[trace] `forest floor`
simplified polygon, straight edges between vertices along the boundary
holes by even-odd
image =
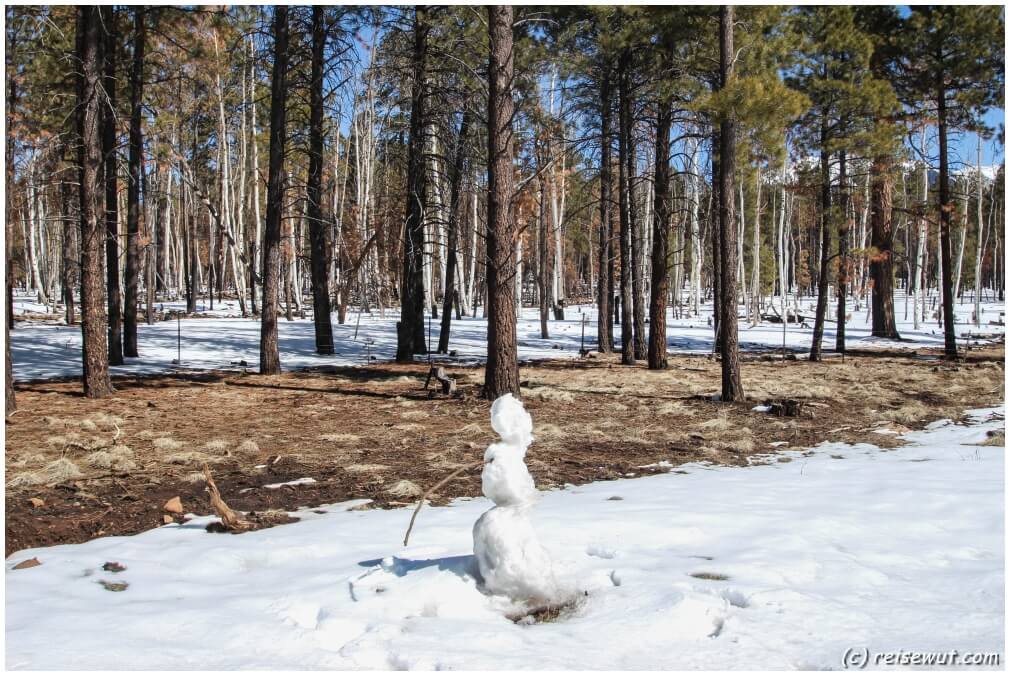
[[[489,424],[489,404],[478,397],[483,368],[449,365],[449,374],[459,382],[458,398],[429,397],[424,388],[427,364],[329,367],[265,377],[250,373],[209,371],[115,378],[116,395],[103,401],[83,398],[78,379],[18,385],[18,412],[6,421],[6,554],[29,547],[83,542],[99,536],[134,534],[164,524],[166,502],[178,495],[186,513],[211,513],[201,468],[208,465],[225,499],[234,509],[260,512],[318,506],[353,499],[372,500],[363,508],[403,506],[455,470],[479,461],[494,436]],[[539,489],[668,472],[687,462],[744,465],[792,460],[782,452],[808,449],[823,442],[870,443],[883,449],[902,443],[896,436],[942,418],[959,419],[963,410],[1002,402],[1004,385],[1004,348],[996,346],[973,350],[956,365],[942,360],[936,350],[862,352],[818,363],[745,353],[743,375],[748,402],[726,405],[712,399],[720,384],[720,363],[704,355],[671,356],[667,372],[620,366],[615,357],[593,354],[590,359],[544,361],[521,368],[523,399],[534,420],[535,440],[526,459]],[[474,467],[443,488],[433,502],[480,494],[479,468]],[[798,417],[777,417],[754,407],[785,398],[803,403]]]

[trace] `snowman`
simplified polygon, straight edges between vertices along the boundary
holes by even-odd
[[[500,595],[529,610],[559,605],[565,602],[566,593],[556,579],[550,556],[537,538],[530,519],[531,511],[539,496],[524,461],[525,452],[533,439],[531,418],[519,401],[509,393],[495,400],[491,409],[492,427],[502,439],[486,449],[482,477],[482,493],[496,504],[478,519],[473,528],[474,553],[485,590],[492,595]]]

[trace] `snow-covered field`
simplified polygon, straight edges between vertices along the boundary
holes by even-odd
[[[187,369],[233,368],[243,361],[254,369],[258,366],[260,321],[240,318],[236,301],[215,305],[214,318],[163,321],[152,326],[141,324],[138,330],[140,358],[127,360],[127,365],[111,369],[114,374],[160,373],[180,368],[173,363],[181,352],[181,367]],[[350,312],[347,324],[338,326],[334,317],[334,336],[337,354],[323,357],[315,354],[312,319],[278,322],[282,366],[288,370],[323,365],[365,364],[369,356],[384,360],[395,356],[397,311],[385,315]],[[21,322],[11,334],[12,357],[16,379],[28,380],[81,375],[81,336],[80,329],[55,323]],[[550,339],[540,339],[538,310],[525,307],[517,327],[520,360],[576,357],[582,344],[583,316],[586,348],[596,347],[596,308],[588,305],[568,307],[565,321],[549,321]],[[933,320],[914,329],[911,320],[903,321],[903,295],[895,299],[901,343],[871,338],[866,306],[853,313],[846,330],[848,347],[872,346],[943,347],[942,328]],[[712,329],[708,324],[710,305],[697,318],[675,319],[668,315],[668,346],[672,352],[703,353],[712,351]],[[462,362],[478,362],[486,357],[486,321],[479,317],[452,321],[450,347]],[[783,346],[782,324],[763,323],[756,326],[740,321],[741,350],[769,349]],[[1002,303],[984,303],[981,329],[976,329],[970,322],[973,306],[969,303],[956,307],[958,336],[966,332],[1003,333],[1003,326],[988,326],[988,320],[998,320],[1005,307]],[[809,350],[813,329],[789,324],[784,344],[791,349]],[[15,304],[15,314],[45,309],[23,298]],[[824,338],[825,349],[834,349],[834,323],[827,323]],[[438,345],[439,320],[431,320],[431,344]],[[183,308],[183,303],[164,303],[164,310]],[[800,307],[809,315],[809,298]]]
[[[400,546],[410,510],[354,511],[351,503],[298,512],[301,522],[243,535],[207,534],[208,516],[136,535],[19,552],[6,562],[6,666],[11,669],[517,669],[585,668],[649,669],[839,669],[845,651],[1004,651],[1004,448],[973,445],[1004,425],[1002,408],[973,411],[973,425],[940,422],[906,436],[910,445],[887,452],[868,445],[826,444],[783,461],[742,468],[687,465],[678,473],[573,487],[543,494],[533,516],[540,537],[564,575],[584,592],[573,612],[550,623],[521,626],[504,617],[496,600],[481,593],[473,573],[471,527],[490,502],[482,498],[422,511],[409,548]],[[37,556],[43,565],[16,571],[13,564]],[[129,583],[125,592],[106,591],[101,581]],[[126,566],[119,574],[102,571],[106,561]]]

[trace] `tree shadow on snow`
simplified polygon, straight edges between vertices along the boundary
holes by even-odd
[[[359,566],[370,568],[378,566],[398,577],[403,577],[412,572],[434,567],[441,571],[450,572],[465,580],[480,580],[475,557],[471,554],[428,559],[408,559],[397,557],[392,557],[392,564],[384,564],[384,559],[375,559],[358,562]]]

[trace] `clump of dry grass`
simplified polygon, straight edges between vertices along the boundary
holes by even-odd
[[[99,412],[91,416],[91,421],[99,428],[107,430],[113,430],[124,424],[124,419],[118,416],[107,414],[103,412]]]
[[[556,401],[566,403],[573,403],[575,399],[574,395],[570,392],[560,388],[538,383],[534,384],[527,388],[525,394],[530,397],[542,401]]]
[[[380,464],[361,463],[359,464],[352,464],[345,467],[346,471],[354,473],[367,473],[380,472],[389,469],[389,466]]]
[[[169,464],[190,465],[199,465],[205,463],[212,463],[219,462],[221,458],[215,458],[200,452],[182,452],[169,455],[163,459]]]
[[[987,439],[978,445],[986,446],[1001,447],[1005,446],[1005,430],[997,430],[989,433]]]
[[[919,402],[914,401],[903,405],[899,408],[886,415],[893,421],[899,423],[906,423],[915,422],[926,418],[931,415],[932,410]]]
[[[464,436],[479,435],[486,433],[487,430],[487,426],[476,423],[470,423],[459,429],[457,433]]]
[[[428,417],[428,413],[420,410],[414,411],[405,411],[400,413],[400,417],[404,419],[411,420],[419,420]]]
[[[655,413],[661,415],[682,414],[686,414],[690,412],[690,408],[680,401],[673,400],[671,401],[666,401],[660,405],[655,409]]]
[[[248,439],[242,442],[236,449],[237,452],[247,454],[256,454],[260,452],[260,448],[254,440]]]
[[[696,424],[694,426],[699,428],[716,432],[724,432],[734,428],[736,425],[725,416],[721,415]]]
[[[42,420],[48,427],[55,428],[66,428],[74,425],[73,421],[69,419],[52,416],[43,416]]]
[[[98,431],[98,427],[92,420],[88,419],[83,419],[79,425],[82,430],[92,432]]]
[[[392,429],[409,432],[423,430],[424,426],[420,424],[412,423],[402,423],[400,424],[396,424],[392,426]]]
[[[399,396],[398,396],[393,399],[397,408],[404,408],[413,407],[417,404],[415,402],[409,399]]]
[[[543,440],[552,439],[563,437],[565,433],[559,426],[549,423],[543,423],[541,424],[535,424],[533,434],[535,439],[539,439]]]
[[[200,483],[206,481],[206,475],[201,471],[199,472],[191,472],[182,477],[182,481],[189,483]]]
[[[45,478],[41,472],[25,472],[14,475],[7,483],[6,486],[9,490],[23,487],[39,485],[45,483]]]
[[[720,440],[712,442],[712,445],[715,449],[741,453],[753,453],[755,446],[753,439],[746,437],[727,440]]]
[[[162,432],[158,432],[148,429],[137,432],[134,436],[140,439],[147,440],[153,439],[157,437],[163,436],[167,436],[167,433]]]
[[[423,490],[414,483],[408,480],[400,480],[384,492],[395,497],[407,498],[419,496],[423,494]]]
[[[229,445],[227,441],[219,439],[215,439],[207,442],[204,445],[205,449],[212,452],[219,453],[227,450]]]
[[[153,440],[152,444],[156,449],[164,451],[175,451],[184,447],[183,442],[167,437],[161,437]]]
[[[319,436],[319,440],[335,443],[353,443],[358,441],[361,439],[358,435],[346,433],[327,433]]]
[[[24,467],[30,465],[40,465],[46,461],[46,456],[40,453],[21,454],[14,460],[9,463],[11,467]]]
[[[43,469],[43,475],[45,478],[45,483],[52,485],[82,478],[84,475],[76,464],[68,458],[64,457],[60,457],[46,465]]]
[[[137,468],[137,464],[133,459],[133,451],[128,446],[122,445],[116,445],[107,450],[101,450],[95,451],[84,457],[83,461],[90,466],[97,469],[111,469],[116,471],[125,472],[133,470]]]

